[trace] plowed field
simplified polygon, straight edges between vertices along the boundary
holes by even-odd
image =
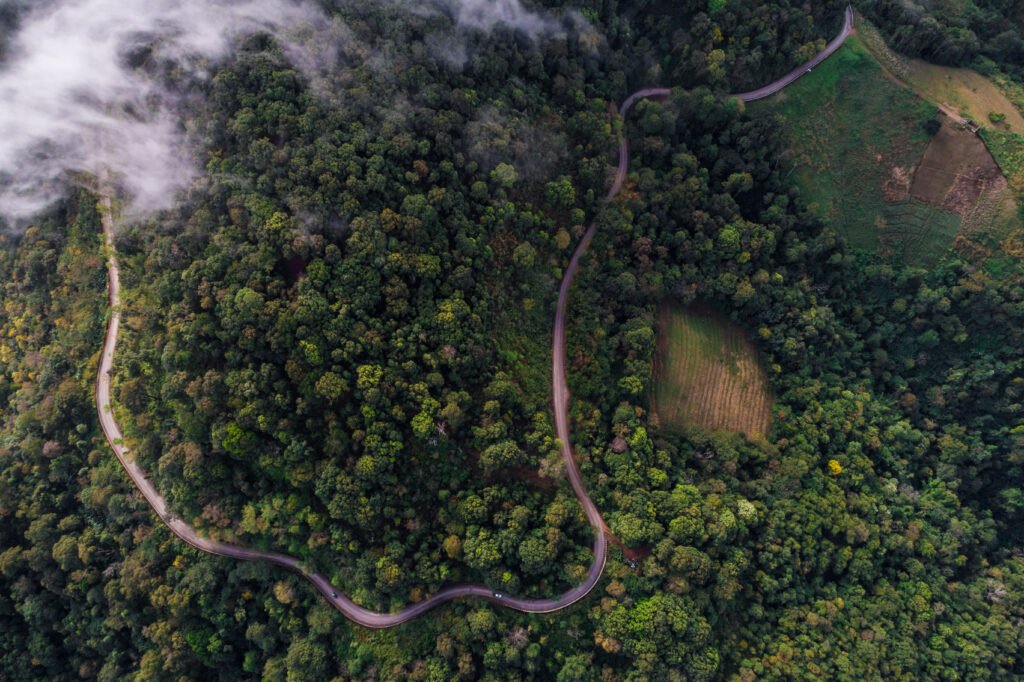
[[[664,427],[677,430],[698,429],[706,431],[726,430],[744,433],[749,436],[764,435],[770,431],[772,422],[772,395],[757,352],[746,331],[724,316],[705,309],[684,309],[666,305],[659,312],[658,352],[655,363],[655,381],[653,408]]]

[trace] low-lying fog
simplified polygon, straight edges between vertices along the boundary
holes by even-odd
[[[226,56],[241,36],[260,31],[271,33],[288,51],[289,37],[296,29],[329,22],[313,0],[0,0],[0,13],[17,16],[15,27],[0,43],[4,58],[0,68],[0,214],[10,227],[20,224],[54,202],[66,190],[69,174],[111,171],[136,211],[152,211],[172,206],[176,193],[194,179],[200,164],[185,142],[183,125],[176,113],[177,98],[141,67],[175,62],[188,78],[205,78],[204,68],[212,61]],[[463,27],[486,30],[505,23],[531,34],[545,33],[554,27],[553,20],[525,9],[519,0],[404,0],[403,5],[416,12],[443,12]]]

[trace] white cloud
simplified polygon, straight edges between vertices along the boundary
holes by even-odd
[[[489,31],[501,25],[520,30],[531,35],[536,35],[554,32],[559,29],[559,24],[551,18],[526,9],[519,0],[440,0],[440,4],[448,10],[460,25]]]
[[[373,60],[373,50],[355,43],[355,36],[342,21],[328,18],[309,0],[6,0],[8,9],[17,7],[21,15],[18,29],[6,42],[5,59],[0,68],[0,215],[13,225],[22,223],[58,199],[65,190],[69,173],[97,174],[109,169],[127,194],[132,209],[145,212],[172,207],[178,193],[197,176],[199,165],[186,142],[174,95],[129,62],[148,58],[172,61],[186,74],[203,78],[209,62],[226,56],[240,36],[261,31],[273,33],[294,64],[305,71],[318,91],[326,91],[324,76],[337,65],[337,58]],[[535,36],[561,33],[563,27],[553,17],[528,10],[519,0],[398,0],[397,5],[411,12],[444,12],[460,27],[489,31],[505,25]],[[446,58],[457,63],[466,60],[465,44],[453,35],[445,42],[432,35],[429,40],[444,46]]]
[[[279,35],[286,28],[321,18],[309,5],[279,0],[69,0],[32,7],[22,17],[20,27],[10,42],[0,80],[0,213],[13,223],[29,217],[59,198],[68,172],[98,173],[106,167],[114,171],[139,210],[170,207],[176,193],[196,174],[196,165],[185,151],[179,122],[172,112],[172,102],[159,85],[126,63],[130,51],[152,45],[156,59],[169,58],[200,74],[204,61],[224,56],[239,35],[263,30]]]

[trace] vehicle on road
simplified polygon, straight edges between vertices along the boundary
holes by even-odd
[[[494,592],[493,595],[495,599],[502,599],[504,595],[500,592]]]

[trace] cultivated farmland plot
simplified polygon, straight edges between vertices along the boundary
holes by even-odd
[[[772,398],[769,386],[757,352],[746,331],[723,316],[706,309],[696,308],[683,309],[667,305],[660,310],[658,349],[655,367],[654,409],[664,427],[677,430],[730,431],[741,432],[750,437],[767,434],[771,430],[772,414]]]

